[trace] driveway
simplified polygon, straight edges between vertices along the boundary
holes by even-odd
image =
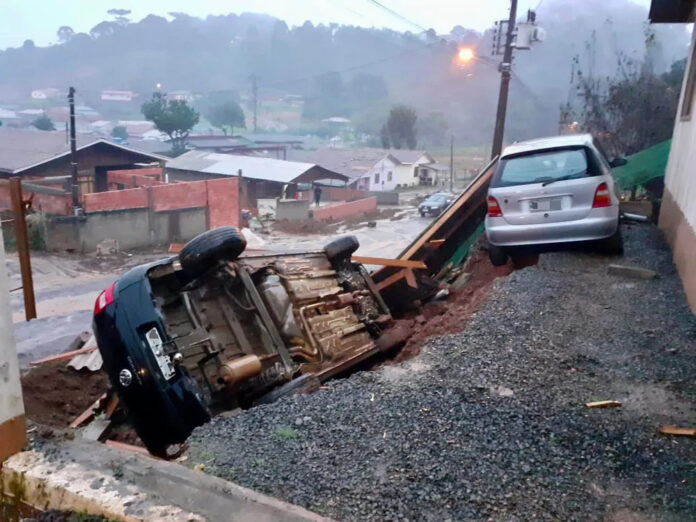
[[[323,391],[288,398],[229,417],[219,417],[193,432],[187,465],[204,464],[204,470],[339,520],[603,520],[622,521],[693,520],[696,505],[695,440],[658,434],[659,424],[695,426],[696,318],[689,310],[669,252],[658,230],[648,225],[626,230],[626,255],[622,262],[657,270],[659,278],[645,281],[609,275],[606,267],[617,259],[577,251],[542,254],[538,265],[520,270],[495,282],[489,298],[460,333],[430,339],[420,355],[406,362],[331,382]],[[615,400],[623,404],[616,408],[588,409],[586,401]]]

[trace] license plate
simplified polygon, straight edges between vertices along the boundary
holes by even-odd
[[[150,348],[165,379],[169,379],[175,374],[169,358],[164,352],[163,346],[163,342],[157,329],[158,328],[153,328],[146,333],[146,339]]]
[[[562,198],[548,198],[550,199],[534,200],[530,200],[530,211],[554,211],[562,209]]]

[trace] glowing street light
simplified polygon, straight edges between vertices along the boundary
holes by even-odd
[[[457,57],[460,63],[467,63],[475,58],[475,54],[472,48],[466,47],[461,47],[458,52]]]

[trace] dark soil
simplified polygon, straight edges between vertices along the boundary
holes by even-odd
[[[109,381],[107,375],[103,372],[77,371],[67,366],[65,361],[51,363],[45,363],[31,369],[22,378],[22,387],[26,414],[28,419],[38,424],[65,429],[79,415],[98,399],[109,387]]]

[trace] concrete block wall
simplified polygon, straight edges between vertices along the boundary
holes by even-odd
[[[321,187],[322,192],[321,197],[321,201],[354,201],[360,199],[364,199],[370,195],[367,191],[360,190],[344,187]],[[300,194],[299,199],[305,199],[313,202],[314,196],[313,190],[308,191],[301,191]]]
[[[107,171],[107,184],[110,190],[116,190],[118,184],[125,188],[133,188],[163,184],[163,175],[161,167],[149,167],[138,169],[126,169]]]
[[[280,221],[285,220],[297,221],[298,220],[305,220],[309,219],[309,200],[305,199],[300,199],[296,200],[292,199],[290,200],[279,200],[276,202],[275,215],[275,219]]]
[[[313,219],[318,220],[323,220],[334,221],[348,218],[374,211],[377,209],[377,197],[371,197],[351,202],[337,204],[313,209]]]
[[[72,198],[70,194],[60,195],[34,194],[32,202],[32,209],[39,210],[50,214],[65,215],[72,215]],[[11,200],[9,190],[9,186],[0,185],[0,210],[11,209]],[[33,193],[23,188],[23,193],[26,198]]]

